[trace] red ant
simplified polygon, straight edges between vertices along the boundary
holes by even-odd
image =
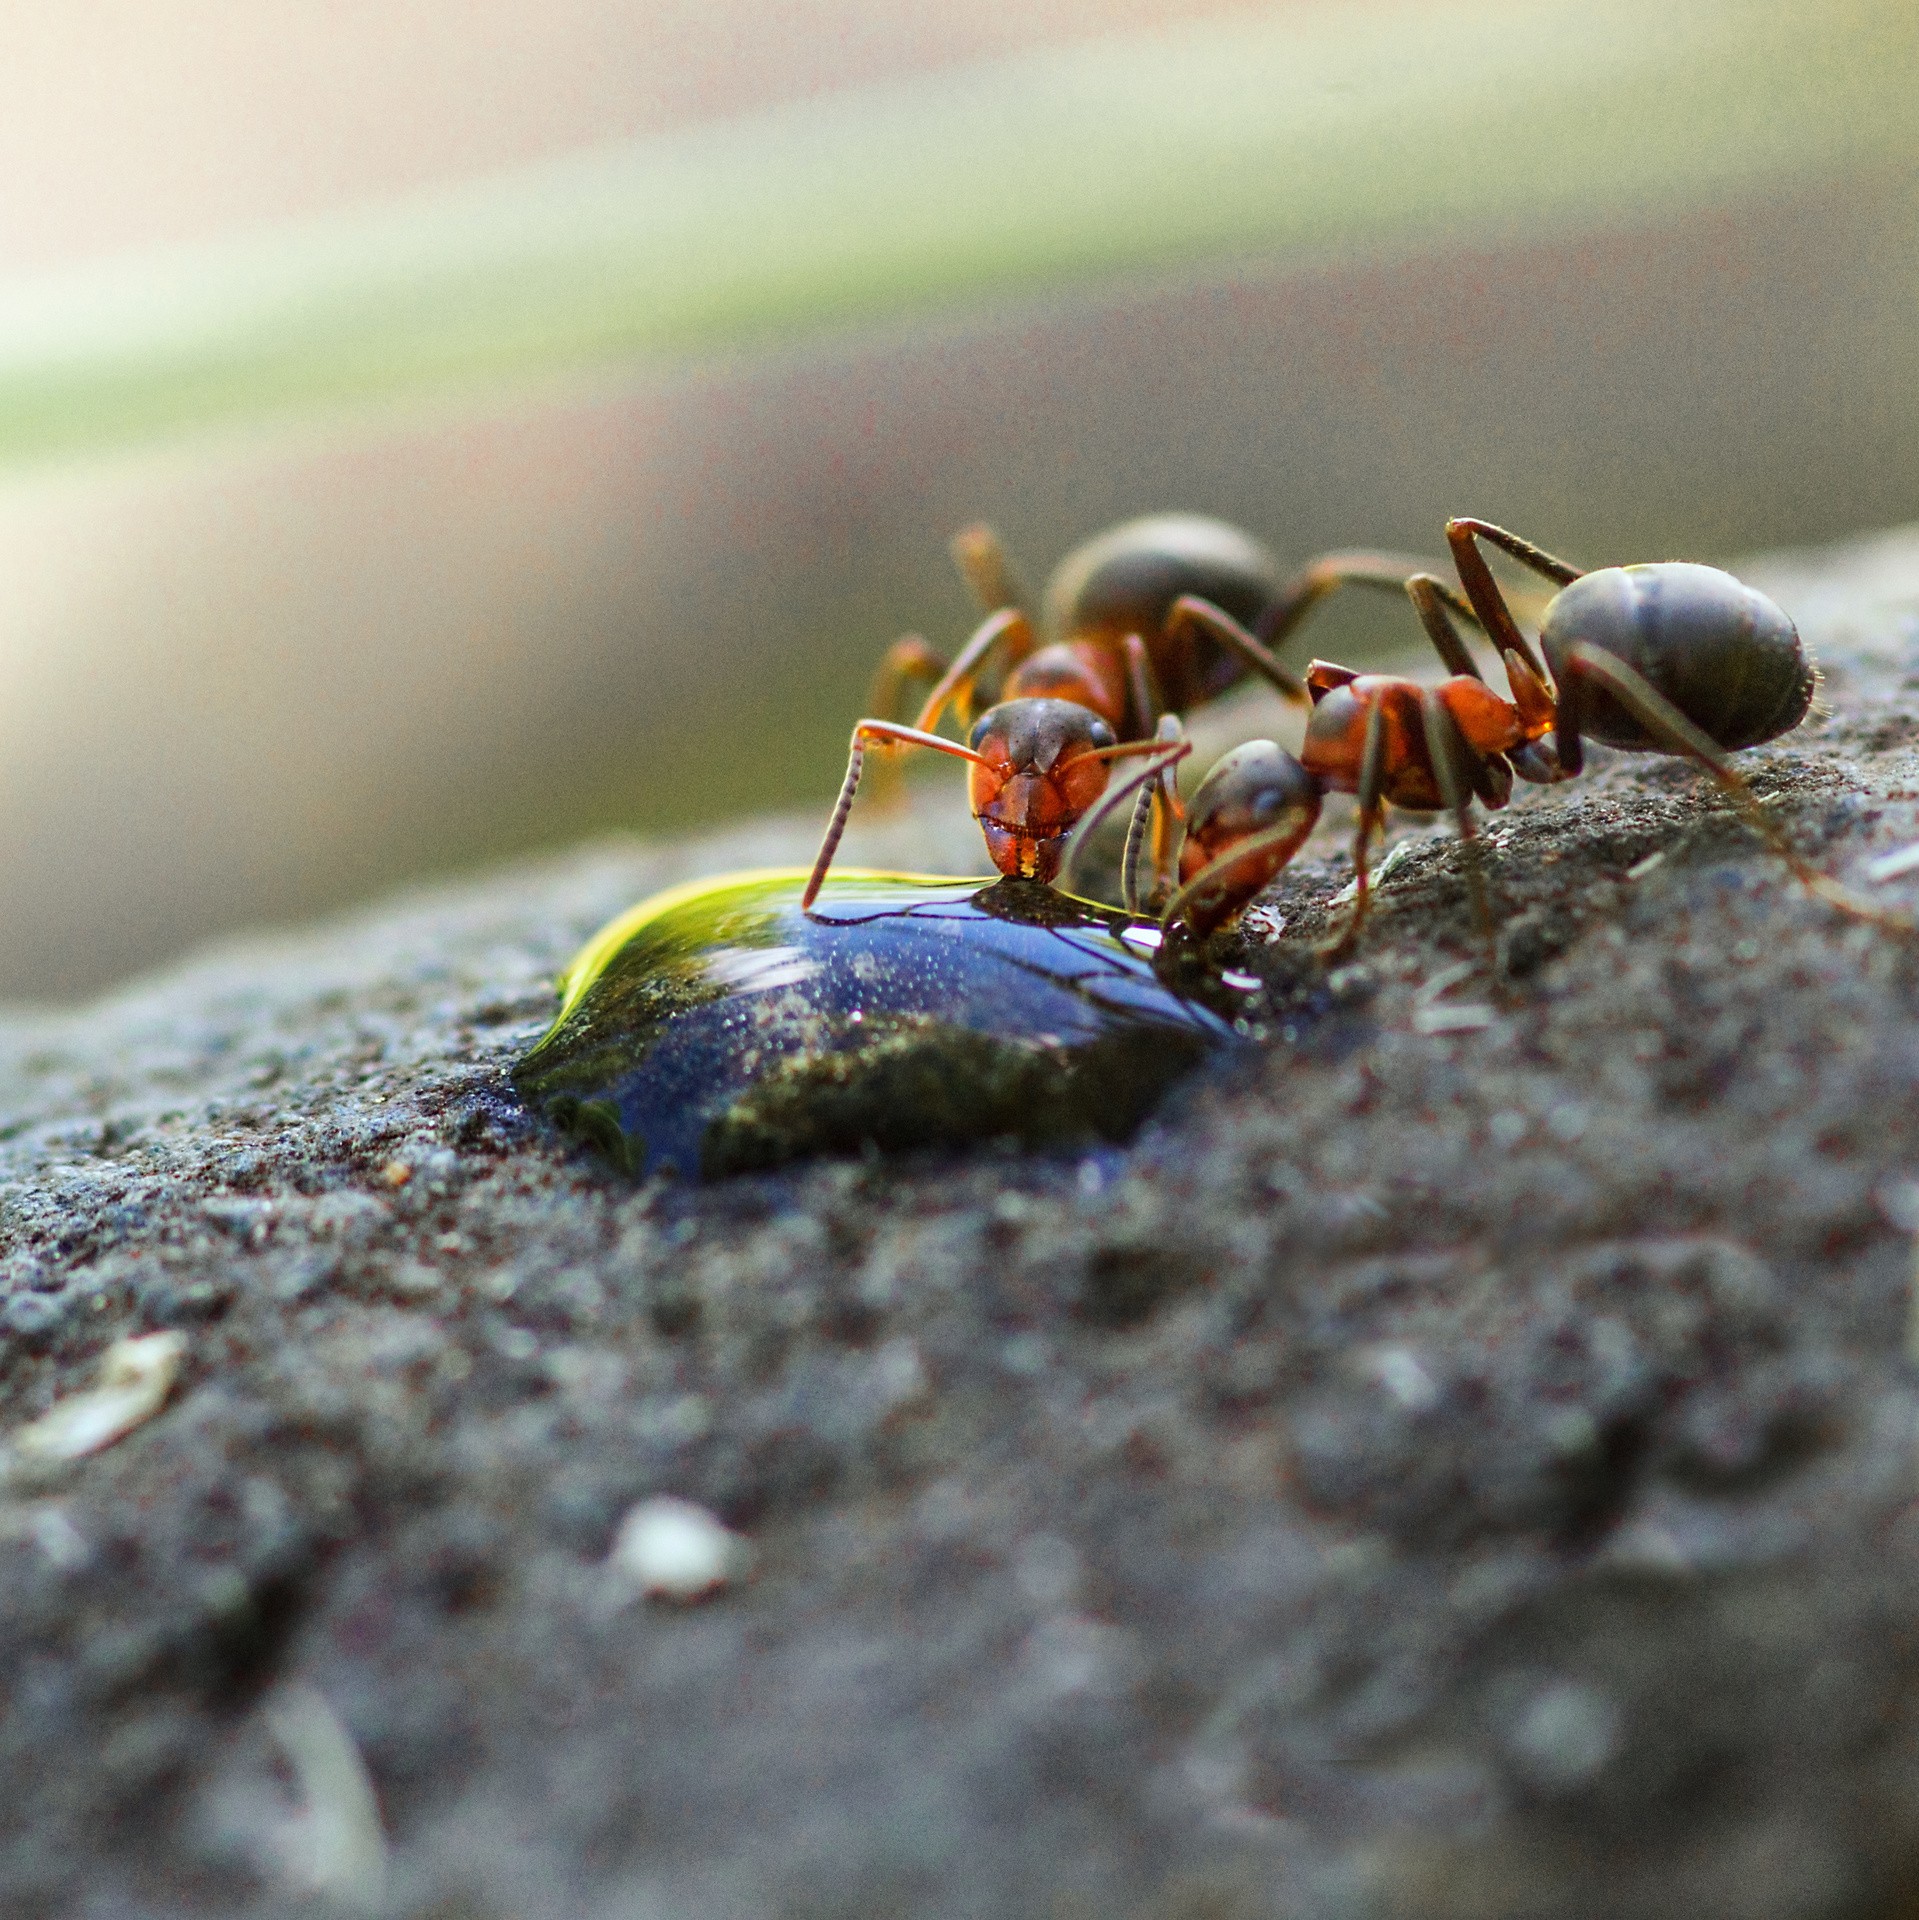
[[[1512,698],[1504,700],[1485,685],[1450,614],[1457,599],[1435,575],[1415,571],[1402,582],[1451,677],[1436,687],[1314,662],[1306,675],[1313,706],[1300,759],[1263,740],[1229,753],[1200,784],[1186,810],[1179,878],[1161,917],[1204,936],[1239,912],[1290,860],[1316,821],[1325,790],[1352,791],[1359,801],[1354,912],[1332,948],[1349,948],[1368,916],[1368,852],[1387,805],[1451,811],[1468,852],[1476,916],[1491,947],[1493,923],[1470,810],[1474,797],[1491,809],[1507,803],[1513,775],[1542,784],[1573,778],[1583,769],[1583,740],[1689,758],[1702,767],[1809,891],[1855,917],[1911,931],[1909,920],[1863,899],[1814,867],[1794,849],[1727,755],[1785,734],[1803,720],[1815,695],[1817,671],[1792,622],[1769,598],[1720,570],[1682,561],[1580,571],[1497,525],[1455,518],[1446,533],[1472,618],[1500,652]],[[1554,584],[1538,635],[1544,664],[1521,633],[1478,545],[1483,539]],[[1139,831],[1148,803],[1176,805],[1164,787],[1140,796],[1127,848],[1128,894],[1135,894]],[[1198,617],[1201,610],[1179,603],[1173,617]]]
[[[832,863],[870,746],[926,747],[970,762],[970,800],[994,864],[1004,874],[1050,882],[1060,874],[1072,832],[1097,802],[1157,779],[1163,794],[1156,857],[1176,815],[1170,769],[1190,750],[1173,716],[1215,699],[1254,673],[1296,705],[1312,699],[1308,686],[1279,664],[1272,650],[1321,598],[1349,579],[1400,585],[1419,561],[1378,551],[1327,555],[1285,585],[1266,550],[1238,529],[1200,515],[1167,514],[1131,521],[1082,545],[1061,562],[1046,588],[1046,629],[1060,637],[1042,646],[1013,571],[991,530],[972,526],[954,540],[955,559],[989,615],[949,665],[915,635],[889,647],[875,678],[871,716],[854,727],[846,777],[801,904],[811,906]],[[934,682],[912,726],[884,717],[904,684],[918,678]],[[996,651],[1008,663],[996,703],[975,717],[976,691]],[[1106,795],[1111,762],[1131,756],[1147,763],[1117,794]],[[964,746],[934,732],[948,707],[956,707],[971,730]],[[1461,613],[1469,611],[1450,590],[1440,590]]]

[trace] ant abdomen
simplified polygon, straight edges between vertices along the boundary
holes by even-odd
[[[1583,574],[1562,589],[1548,606],[1540,632],[1541,650],[1563,694],[1574,676],[1569,650],[1583,642],[1624,662],[1721,747],[1734,750],[1773,739],[1799,724],[1811,704],[1818,675],[1792,621],[1770,598],[1719,569],[1683,561],[1604,568]],[[1671,752],[1674,747],[1655,736],[1604,688],[1588,683],[1579,694],[1579,733],[1624,749]]]
[[[1282,576],[1271,553],[1248,533],[1207,515],[1169,513],[1136,518],[1087,541],[1064,557],[1048,583],[1045,599],[1045,626],[1062,640],[1120,641],[1127,635],[1140,635],[1155,651],[1154,665],[1167,708],[1179,712],[1217,697],[1243,676],[1245,665],[1209,634],[1189,624],[1160,640],[1174,603],[1187,595],[1208,601],[1247,627],[1255,627],[1281,590]]]

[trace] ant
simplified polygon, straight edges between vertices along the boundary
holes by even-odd
[[[1161,794],[1154,853],[1161,862],[1177,807],[1171,770],[1190,750],[1176,716],[1219,697],[1254,674],[1296,706],[1312,702],[1311,688],[1278,662],[1274,650],[1323,597],[1349,580],[1400,586],[1420,560],[1373,550],[1327,554],[1285,583],[1266,549],[1240,530],[1204,515],[1161,514],[1130,521],[1081,545],[1059,563],[1046,589],[1044,630],[1059,637],[1043,644],[1017,576],[990,528],[970,526],[953,541],[954,558],[988,615],[949,665],[915,634],[889,647],[875,676],[870,716],[854,727],[845,779],[802,901],[810,908],[833,861],[870,747],[932,749],[970,762],[970,801],[995,866],[1002,874],[1050,882],[1060,875],[1074,830],[1097,804],[1157,780]],[[933,682],[912,726],[886,717],[906,683]],[[976,714],[978,688],[997,652],[1005,665],[996,703]],[[1145,764],[1113,794],[1106,793],[1112,761],[1139,758]],[[964,745],[934,731],[949,707],[971,728]],[[1449,588],[1440,591],[1464,617],[1471,611]]]
[[[1584,767],[1583,741],[1688,758],[1703,769],[1807,890],[1853,917],[1911,932],[1912,922],[1859,896],[1806,861],[1771,818],[1727,755],[1785,734],[1804,720],[1816,691],[1818,672],[1791,619],[1766,596],[1717,568],[1679,561],[1581,571],[1491,522],[1459,517],[1445,531],[1472,619],[1500,652],[1511,699],[1486,686],[1452,617],[1459,604],[1444,582],[1421,570],[1401,582],[1451,677],[1436,687],[1313,661],[1305,677],[1313,706],[1299,759],[1266,740],[1230,752],[1196,789],[1186,810],[1178,878],[1161,918],[1203,937],[1234,916],[1288,863],[1316,821],[1325,790],[1352,791],[1359,801],[1353,913],[1330,950],[1350,949],[1368,916],[1368,853],[1387,805],[1452,812],[1467,850],[1475,913],[1498,971],[1492,914],[1470,807],[1475,797],[1490,809],[1506,805],[1514,776],[1544,785],[1576,777]],[[1520,631],[1479,547],[1485,541],[1554,585],[1539,629],[1543,663]],[[1130,906],[1135,900],[1138,844],[1147,806],[1177,805],[1168,785],[1138,798],[1124,866]]]

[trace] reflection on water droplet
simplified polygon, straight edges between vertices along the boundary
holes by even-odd
[[[740,994],[802,984],[814,976],[818,965],[799,948],[782,946],[759,952],[751,949],[717,949],[707,957],[707,971],[714,981]]]
[[[514,1071],[523,1098],[633,1176],[670,1169],[705,1178],[830,1152],[901,1151],[1008,1137],[1033,1146],[1079,1145],[1129,1136],[1176,1077],[1235,1034],[1227,1018],[1164,984],[1150,956],[1126,942],[1127,917],[1025,881],[955,881],[839,870],[808,914],[798,904],[804,873],[780,870],[723,877],[662,893],[614,922],[588,944],[563,980],[560,1016]]]

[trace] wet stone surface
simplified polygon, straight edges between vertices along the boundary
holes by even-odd
[[[1267,1038],[1229,1073],[1199,1076],[1122,1148],[821,1162],[694,1187],[616,1178],[525,1114],[506,1073],[554,1010],[549,981],[591,929],[651,889],[706,871],[805,858],[814,822],[666,851],[606,849],[205,958],[69,1015],[0,1021],[0,1386],[8,1435],[93,1381],[115,1340],[174,1328],[188,1347],[172,1403],[113,1447],[65,1464],[8,1454],[0,1521],[0,1911],[25,1916],[283,1913],[352,1848],[335,1749],[358,1753],[382,1811],[384,1880],[335,1872],[333,1902],[419,1916],[663,1915],[1895,1916],[1919,1898],[1919,1397],[1905,1355],[1919,1183],[1919,947],[1845,924],[1797,892],[1683,768],[1610,755],[1576,786],[1524,796],[1490,833],[1519,989],[1496,1007],[1475,979],[1459,861],[1445,834],[1412,825],[1361,959],[1327,978],[1299,951],[1346,875],[1332,819],[1230,957],[1260,979]],[[1831,714],[1748,761],[1802,844],[1851,878],[1919,831],[1919,536],[1755,570],[1825,654]],[[632,1509],[670,1496],[723,1523],[706,1573],[627,1574]],[[910,819],[854,857],[927,861]]]

